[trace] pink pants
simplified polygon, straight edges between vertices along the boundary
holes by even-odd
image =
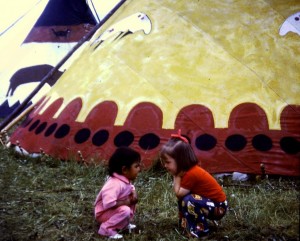
[[[115,209],[109,209],[106,211],[97,216],[96,215],[96,220],[100,223],[101,223],[100,227],[98,231],[99,234],[105,236],[111,236],[116,234],[118,230],[125,229],[123,228],[127,227],[134,214],[135,208],[133,207],[125,206],[125,205],[119,207]]]

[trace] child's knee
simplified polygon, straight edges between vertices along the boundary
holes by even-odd
[[[130,207],[128,206],[127,206],[123,205],[125,206],[121,206],[118,208],[118,212],[127,217],[130,217],[131,211]]]
[[[186,206],[188,202],[189,203],[194,203],[196,200],[193,195],[194,194],[189,194],[185,196],[182,198],[181,204],[182,206]]]

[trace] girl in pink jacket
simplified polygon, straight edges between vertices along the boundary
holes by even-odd
[[[108,171],[109,177],[97,196],[94,206],[95,219],[100,223],[100,227],[98,231],[100,235],[106,236],[112,239],[120,239],[124,237],[117,232],[127,228],[132,229],[136,227],[134,224],[130,224],[130,220],[132,220],[135,212],[135,206],[138,201],[134,185],[131,182],[136,179],[138,174],[141,170],[140,166],[141,158],[140,154],[134,150],[128,147],[118,147],[109,160],[108,167]]]

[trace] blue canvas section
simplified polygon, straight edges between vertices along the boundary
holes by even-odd
[[[84,23],[88,23],[94,25],[97,23],[85,0],[50,0],[45,9],[36,23],[35,27],[45,26],[62,25],[76,25]]]

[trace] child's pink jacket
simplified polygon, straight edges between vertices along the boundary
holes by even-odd
[[[96,200],[94,204],[95,206],[95,217],[97,217],[107,210],[116,205],[116,201],[119,200],[123,200],[127,199],[134,189],[135,189],[133,184],[131,184],[129,180],[125,177],[116,173],[113,173],[113,176],[108,179],[97,196]]]

